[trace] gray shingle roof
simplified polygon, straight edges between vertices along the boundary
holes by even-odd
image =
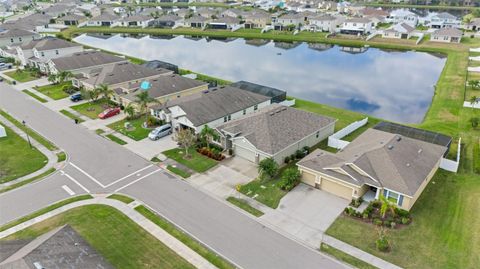
[[[123,58],[110,54],[98,51],[83,51],[85,52],[74,53],[73,55],[69,56],[52,59],[52,61],[57,69],[61,71],[68,70],[74,70],[102,65],[115,63],[120,62],[126,62],[127,60]]]
[[[40,40],[33,47],[40,51],[47,50],[59,49],[63,48],[74,47],[82,46],[79,44],[67,41],[62,39],[56,38],[47,37]]]
[[[244,137],[258,149],[269,154],[275,154],[307,136],[312,134],[335,122],[335,119],[317,114],[276,104],[272,104],[246,117],[223,124],[216,129]]]
[[[190,96],[180,98],[166,104],[167,107],[172,107],[176,105],[180,106],[186,113],[189,120],[196,126],[208,123],[214,120],[221,118],[263,102],[267,101],[271,98],[230,86],[225,86],[217,89],[209,90],[208,93],[201,93]]]
[[[397,192],[412,196],[417,192],[420,186],[431,171],[435,168],[437,163],[447,150],[446,147],[374,129],[368,129],[341,151],[335,154],[330,153],[320,150],[316,150],[297,164],[322,173],[326,173],[330,175],[358,186],[365,184],[384,187]],[[366,177],[353,169],[352,164],[368,174],[371,177]],[[328,168],[340,169],[351,176],[346,176],[339,172]]]
[[[462,31],[455,28],[443,28],[438,30],[436,30],[433,34],[432,32],[432,36],[442,36],[457,37],[461,37],[463,33]]]
[[[0,38],[10,38],[17,37],[32,36],[37,35],[36,33],[21,29],[9,29],[11,30],[7,30],[0,33]]]

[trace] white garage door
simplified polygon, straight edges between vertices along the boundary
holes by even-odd
[[[236,146],[235,149],[235,155],[241,157],[250,161],[254,163],[255,163],[255,154],[253,151],[240,147]]]

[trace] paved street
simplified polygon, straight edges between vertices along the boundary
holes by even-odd
[[[28,98],[24,93],[14,90],[3,82],[0,86],[0,108],[5,110],[19,120],[25,120],[29,126],[52,141],[69,154],[69,163],[65,168],[44,180],[0,195],[0,225],[44,207],[49,204],[68,197],[73,193],[77,194],[89,192],[93,193],[122,192],[128,194],[145,203],[153,209],[239,266],[245,268],[345,268],[345,266],[262,225],[252,218],[196,189],[189,184],[166,173],[161,169],[126,149],[95,134],[82,125],[76,125],[71,121],[41,104]]]

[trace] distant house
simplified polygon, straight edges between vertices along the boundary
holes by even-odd
[[[207,25],[211,20],[211,19],[201,16],[193,16],[189,18],[184,20],[184,25],[185,27],[200,28],[205,28]]]
[[[411,25],[412,27],[416,27],[418,23],[419,20],[418,15],[412,12],[405,9],[395,9],[397,10],[393,10],[387,18],[387,21],[396,24],[401,23],[405,23]]]
[[[145,28],[149,26],[153,25],[154,18],[150,16],[142,15],[131,15],[133,16],[129,16],[119,19],[118,22],[118,26],[127,27],[138,27]]]
[[[74,6],[70,5],[59,4],[55,4],[41,11],[42,14],[48,15],[54,18],[58,18],[59,17],[70,13],[74,10]]]
[[[272,103],[280,103],[286,100],[287,95],[286,91],[262,85],[261,85],[246,81],[239,81],[234,83],[230,84],[230,86],[238,88],[258,94],[266,96],[270,98]]]
[[[166,69],[172,71],[177,74],[179,73],[179,69],[178,66],[167,62],[156,60],[151,60],[153,61],[149,61],[141,65],[143,66],[152,69],[156,70],[157,69]]]
[[[298,150],[302,150],[306,147],[311,147],[319,143],[333,133],[336,120],[325,116],[276,104],[273,104],[256,112],[241,118],[226,123],[216,127],[217,131],[221,134],[221,144],[227,150],[232,149],[235,155],[248,160],[254,163],[258,163],[264,159],[269,158],[273,158],[278,164],[283,164],[286,157],[292,155]]]
[[[86,22],[78,26],[103,26],[110,27],[117,26],[119,22],[121,19],[119,16],[107,13],[104,13],[100,15],[92,18]]]
[[[319,13],[319,15],[311,17],[309,20],[309,25],[307,26],[308,30],[316,32],[328,32],[332,33],[336,31],[338,23],[337,18],[333,16],[329,15],[320,15]]]
[[[360,15],[364,17],[373,16],[379,16],[385,18],[391,14],[387,11],[380,8],[365,7],[367,8],[360,9],[358,12],[358,14],[353,14],[356,15]]]
[[[49,69],[50,73],[57,74],[63,71],[69,71],[76,75],[80,75],[77,77],[85,77],[89,75],[87,74],[98,72],[95,71],[109,65],[113,65],[119,63],[125,63],[129,61],[124,58],[120,57],[107,53],[99,51],[83,51],[68,56],[56,58],[52,59],[48,61]],[[73,83],[78,83],[74,86],[80,86],[75,78]]]
[[[242,19],[245,20],[244,27],[248,29],[257,28],[264,28],[268,25],[271,24],[271,14],[267,12],[260,10],[251,10],[253,11],[246,12],[242,15]]]
[[[435,42],[454,43],[460,43],[463,33],[462,31],[455,28],[443,28],[438,30],[437,30],[431,34],[430,42],[431,41]]]
[[[39,39],[40,35],[37,33],[30,31],[19,29],[11,29],[0,32],[0,47],[11,46],[20,44],[27,43],[35,39]]]
[[[416,29],[414,28],[408,24],[404,23],[399,23],[386,30],[383,31],[382,37],[387,38],[405,39],[409,39],[414,30]]]
[[[176,15],[170,14],[166,15],[163,15],[155,19],[154,18],[153,25],[154,27],[165,28],[173,28],[177,26],[181,25],[184,19]]]
[[[205,90],[199,93],[182,97],[169,101],[164,105],[159,105],[152,107],[151,114],[160,119],[170,122],[175,129],[184,128],[191,128],[196,134],[200,133],[204,126],[207,125],[212,128],[224,123],[240,118],[255,112],[259,109],[270,104],[270,98],[262,95],[257,94],[230,86],[221,87]]]
[[[340,33],[344,34],[359,35],[369,34],[372,30],[372,23],[369,19],[363,18],[350,18],[352,19],[347,19],[343,24],[340,30]]]
[[[349,200],[362,197],[367,201],[377,199],[381,194],[401,208],[410,210],[438,168],[442,158],[448,149],[447,147],[396,134],[374,129],[368,129],[339,152],[333,153],[318,149],[299,161],[297,165],[302,174],[301,179],[304,183],[319,189]]]
[[[39,40],[33,40],[26,44],[17,48],[18,54],[20,59],[22,63],[38,68],[43,72],[48,73],[49,71],[48,60],[58,58],[71,55],[77,52],[83,52],[83,46],[79,44],[63,40],[58,38],[47,37]]]
[[[240,19],[233,17],[220,17],[220,18],[212,20],[213,21],[208,22],[208,28],[213,29],[224,29],[229,30],[236,29],[240,27],[241,27]]]
[[[462,24],[462,22],[453,15],[449,13],[445,12],[442,12],[432,16],[428,25],[429,27],[434,29],[449,28],[460,28]]]
[[[289,26],[293,26],[296,28],[300,27],[304,25],[305,25],[307,20],[303,14],[299,13],[288,13],[279,17],[278,17],[274,25],[275,30],[283,30],[287,27]]]
[[[73,26],[78,25],[86,21],[87,21],[88,18],[82,15],[74,14],[70,14],[56,19],[56,23],[63,24],[67,26]]]

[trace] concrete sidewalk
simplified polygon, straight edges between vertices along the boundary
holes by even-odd
[[[26,228],[67,211],[71,209],[87,205],[93,205],[97,204],[110,206],[120,211],[133,221],[183,258],[197,268],[204,269],[211,269],[216,268],[215,266],[171,235],[136,211],[130,206],[122,202],[112,199],[105,198],[108,195],[95,195],[93,199],[84,200],[65,205],[42,215],[13,227],[2,232],[0,232],[0,239],[8,236]],[[134,201],[135,205],[140,205],[139,201]]]
[[[31,178],[41,174],[45,172],[53,167],[57,169],[61,164],[57,164],[57,159],[56,152],[53,152],[48,149],[30,136],[29,138],[31,142],[32,146],[39,150],[42,154],[46,156],[48,160],[45,166],[38,170],[34,172],[16,179],[11,181],[0,184],[0,188],[6,187],[14,184]],[[27,141],[27,135],[20,129],[12,123],[2,116],[0,114],[0,122],[9,128],[18,135]],[[57,151],[60,152],[60,150]]]

